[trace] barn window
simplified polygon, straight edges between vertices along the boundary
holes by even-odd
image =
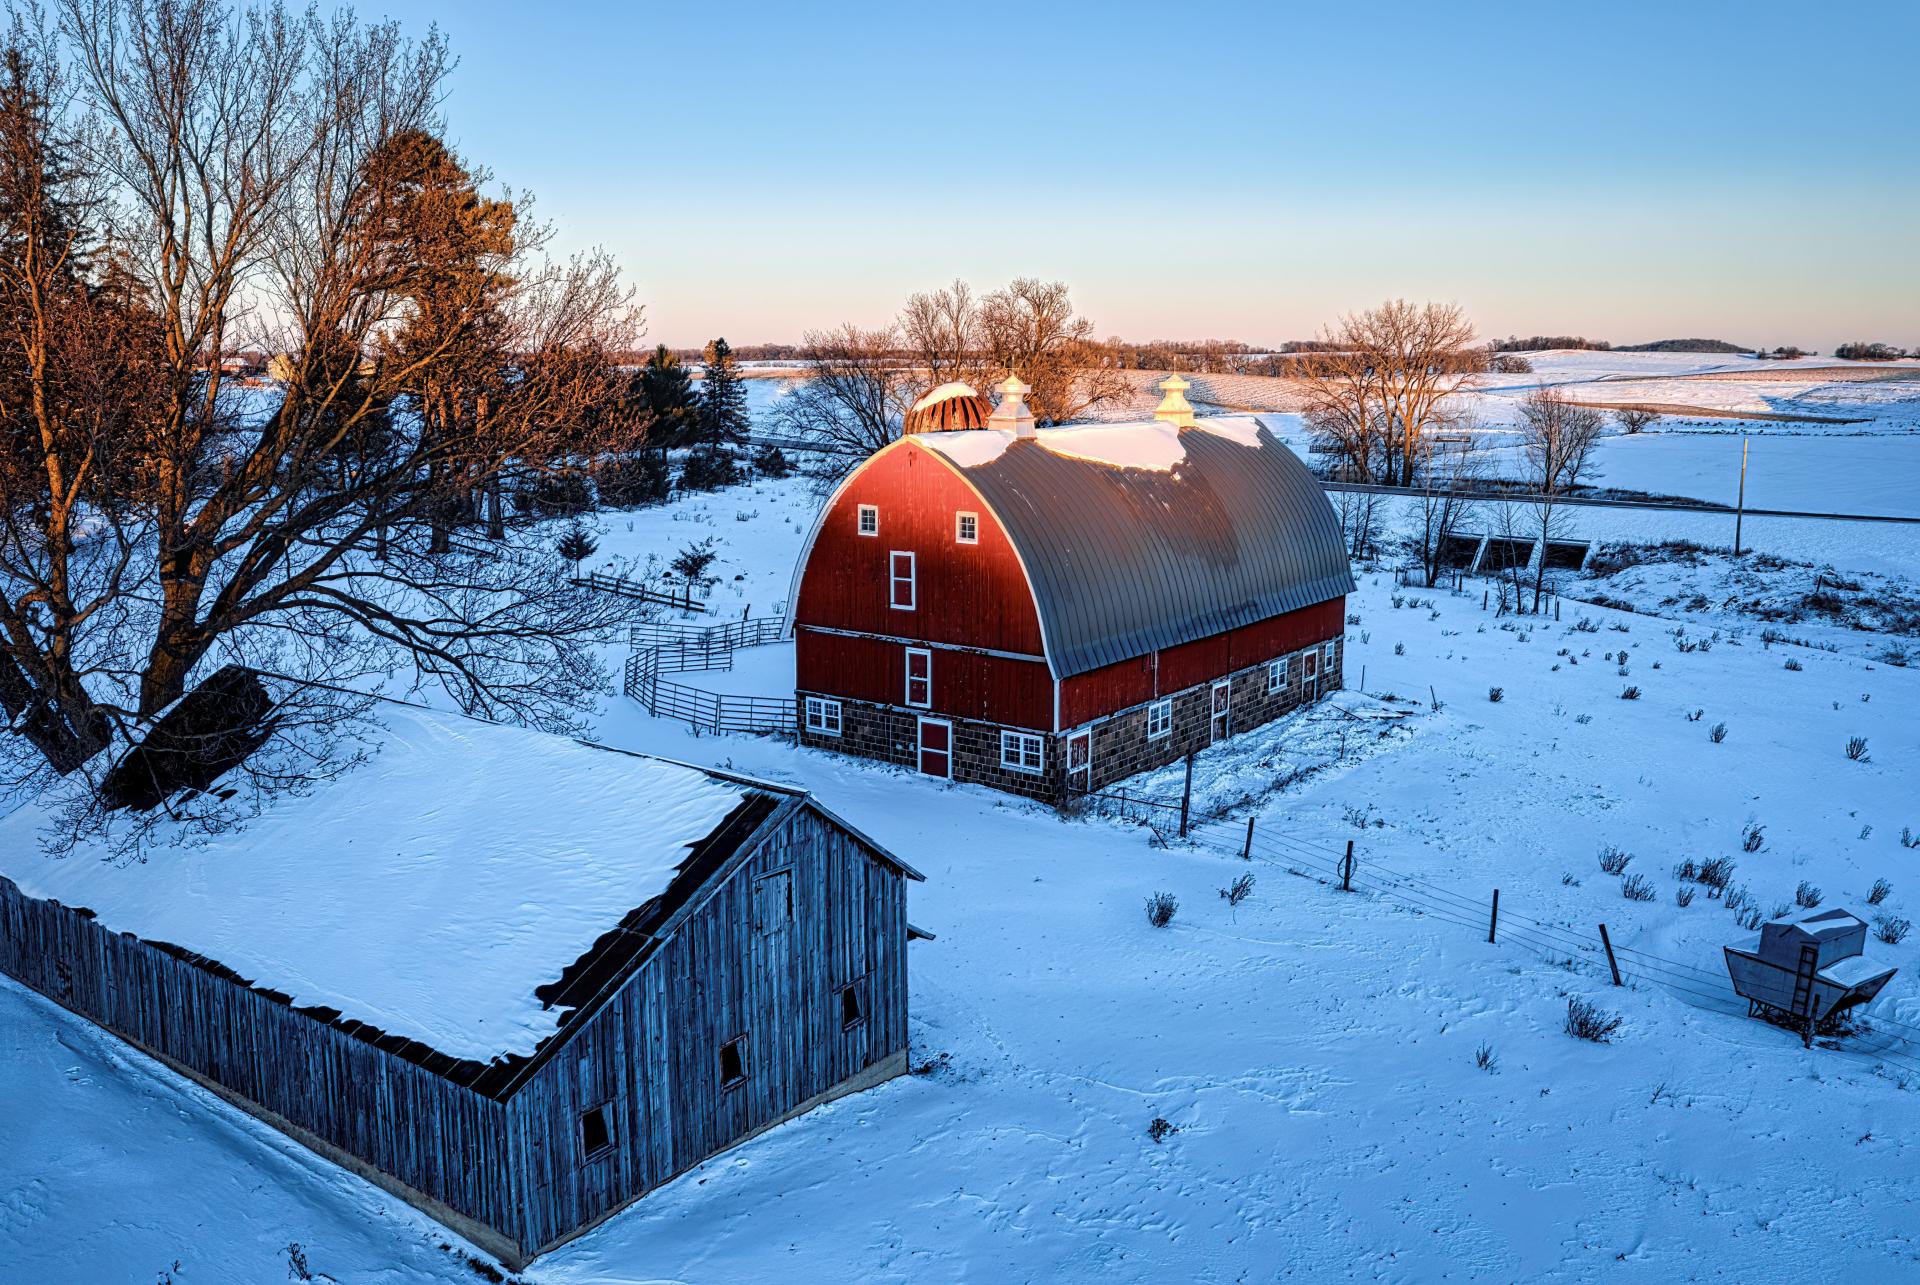
[[[956,515],[956,542],[963,544],[976,544],[978,540],[978,514],[969,512],[961,512]]]
[[[1042,738],[1037,735],[1003,730],[1001,737],[1001,767],[1023,772],[1038,773],[1042,771],[1044,762]]]
[[[879,511],[877,506],[864,504],[857,507],[857,531],[860,536],[877,536],[879,532]]]
[[[824,735],[839,736],[842,732],[842,714],[840,701],[816,697],[807,697],[805,703],[806,728],[810,731]]]
[[[1165,738],[1170,735],[1172,723],[1172,699],[1164,699],[1149,704],[1147,712],[1147,736],[1149,740]]]
[[[866,1016],[864,994],[864,978],[849,984],[839,990],[840,1010],[843,1030],[848,1029],[864,1021]]]
[[[590,1159],[609,1149],[612,1144],[611,1119],[611,1104],[605,1104],[586,1111],[581,1117],[581,1147],[583,1157]]]
[[[742,1083],[748,1078],[746,1056],[746,1037],[742,1035],[722,1045],[719,1050],[719,1067],[720,1081],[723,1088],[732,1087]]]
[[[1329,667],[1333,665],[1335,661],[1335,643],[1329,642],[1323,647],[1324,657],[1324,664]]]
[[[890,554],[890,606],[895,609],[913,610],[916,605],[915,555],[911,552],[893,550]]]
[[[907,648],[905,655],[905,703],[910,707],[931,708],[931,652],[925,649]]]
[[[1287,664],[1285,658],[1269,661],[1267,668],[1267,690],[1269,694],[1275,694],[1284,691],[1287,685]]]

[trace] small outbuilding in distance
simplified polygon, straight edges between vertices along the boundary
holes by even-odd
[[[907,416],[908,433],[855,468],[822,509],[796,569],[790,624],[796,640],[797,714],[802,742],[900,763],[932,776],[988,785],[1048,801],[1092,791],[1266,722],[1341,685],[1344,600],[1354,585],[1338,522],[1319,484],[1295,453],[1253,419],[1197,419],[1177,375],[1160,384],[1166,397],[1150,422],[1037,428],[1017,377],[1003,383],[997,409],[964,383],[934,389]]]
[[[16,811],[0,829],[0,970],[432,1215],[515,1268],[705,1159],[817,1104],[899,1075],[908,1063],[906,882],[919,875],[804,792],[552,736],[394,706],[371,761],[302,797],[282,797],[250,827],[131,866],[42,857]]]

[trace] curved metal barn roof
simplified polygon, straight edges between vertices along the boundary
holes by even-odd
[[[1296,455],[1261,426],[1251,441],[1245,431],[1218,431],[1204,424],[1177,432],[1178,461],[1169,468],[1138,467],[1067,453],[1067,429],[1015,440],[971,463],[969,450],[947,451],[937,436],[912,439],[941,457],[974,487],[1004,526],[1023,562],[1034,592],[1050,664],[1064,678],[1351,593],[1353,580],[1338,521],[1319,483]],[[1140,425],[1133,431],[1108,425],[1102,432],[1170,433],[1163,425]]]

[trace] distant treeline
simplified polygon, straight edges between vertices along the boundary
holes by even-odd
[[[1619,346],[1616,351],[1631,352],[1662,352],[1728,354],[1745,354],[1755,351],[1751,346],[1739,345],[1716,339],[1690,338],[1662,340],[1636,345]]]
[[[1503,340],[1496,339],[1489,342],[1493,352],[1519,352],[1567,349],[1606,351],[1613,347],[1609,342],[1602,340],[1592,340],[1579,336],[1551,336],[1539,335],[1527,337],[1510,336]]]
[[[1884,343],[1857,341],[1837,346],[1834,355],[1838,358],[1848,360],[1874,361],[1893,360],[1920,355],[1920,349],[1904,350]]]

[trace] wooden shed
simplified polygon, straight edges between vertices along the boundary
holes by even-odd
[[[937,777],[976,782],[1049,801],[1094,790],[1266,722],[1341,685],[1344,599],[1353,582],[1338,523],[1318,483],[1297,456],[1255,420],[1196,420],[1177,376],[1162,385],[1168,396],[1153,422],[1036,428],[1018,380],[1009,380],[987,428],[913,433],[879,451],[853,472],[823,507],[796,569],[790,620],[796,642],[796,714],[803,743],[889,760]],[[972,404],[971,390],[956,384],[951,400]]]
[[[516,1268],[714,1154],[816,1105],[902,1073],[908,1060],[906,882],[921,876],[802,791],[525,731],[396,707],[373,759],[307,797],[282,799],[249,829],[128,866],[41,857],[10,818],[0,840],[0,970],[412,1203]]]

